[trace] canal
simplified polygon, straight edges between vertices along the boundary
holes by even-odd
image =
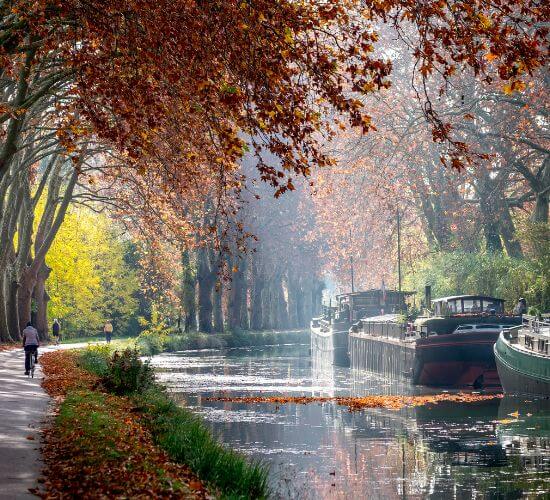
[[[546,498],[550,489],[550,403],[546,401],[507,398],[469,403],[442,403],[398,410],[369,409],[353,412],[334,403],[316,403],[307,405],[221,402],[206,399],[216,397],[301,395],[313,396],[417,394],[431,392],[402,383],[394,383],[345,368],[333,367],[325,359],[311,359],[308,344],[236,349],[224,351],[190,351],[156,356],[151,360],[160,381],[168,387],[176,401],[201,415],[218,437],[229,446],[269,465],[271,490],[274,497],[307,499],[340,498],[390,499],[397,498],[491,499]]]

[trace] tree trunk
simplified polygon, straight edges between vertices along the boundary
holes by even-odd
[[[521,246],[516,236],[515,227],[508,207],[504,206],[501,211],[500,224],[500,233],[507,253],[510,257],[519,258],[523,257],[523,254]]]
[[[301,327],[304,328],[308,326],[313,316],[313,290],[314,286],[311,278],[307,277],[304,281],[302,288],[303,291],[302,296],[302,316]]]
[[[201,247],[198,251],[198,270],[197,274],[198,292],[198,299],[199,331],[206,333],[211,333],[213,329],[212,320],[213,307],[212,300],[212,291],[214,283],[208,260],[207,248]]]
[[[261,293],[261,300],[262,322],[261,330],[269,330],[273,328],[272,314],[272,310],[271,306],[272,302],[272,297],[271,299],[272,292],[269,280],[263,287]]]
[[[298,282],[298,280],[295,276],[295,271],[290,268],[287,277],[287,285],[288,307],[288,325],[290,328],[294,328],[298,327],[299,321],[299,298],[300,292]]]
[[[244,273],[245,261],[240,259],[235,259],[234,261],[231,285],[229,299],[228,322],[230,329],[243,328],[242,320],[243,313],[242,309],[247,306],[243,299],[246,292],[244,280]]]
[[[181,259],[182,261],[183,274],[182,279],[182,305],[184,313],[184,330],[186,333],[197,330],[196,308],[196,301],[195,292],[197,278],[191,266],[191,260],[189,250],[183,250]]]
[[[214,287],[213,292],[213,327],[215,332],[223,333],[224,329],[223,312],[222,306],[223,290],[222,281],[218,281]]]
[[[34,296],[36,303],[36,327],[39,333],[40,338],[44,340],[49,340],[49,334],[47,312],[48,303],[50,298],[46,290],[45,284],[51,270],[45,263],[41,268],[38,274],[34,291]]]
[[[262,301],[262,292],[264,288],[264,279],[259,268],[256,255],[254,255],[252,265],[252,276],[251,301],[250,324],[250,328],[253,330],[261,330],[263,326]]]
[[[284,295],[281,276],[277,276],[273,281],[272,310],[273,309],[274,322],[273,327],[276,329],[288,329],[289,325],[289,321],[287,305]]]
[[[8,325],[10,337],[15,341],[19,340],[21,338],[21,334],[19,318],[18,299],[18,283],[12,279],[9,282],[8,289],[6,307],[8,318]]]
[[[27,322],[32,321],[31,315],[32,311],[32,301],[33,293],[36,282],[36,276],[32,269],[33,268],[26,267],[20,278],[20,285],[17,294],[17,298],[19,321],[19,330],[21,331],[26,327]]]
[[[1,270],[0,273],[0,342],[8,342],[13,340],[10,335],[9,330],[8,316],[6,309],[7,301],[7,297],[6,293],[7,291],[5,275]]]
[[[545,192],[536,194],[536,202],[533,214],[533,221],[541,223],[549,223],[549,193],[548,188]]]

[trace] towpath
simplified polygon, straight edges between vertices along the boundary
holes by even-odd
[[[40,475],[43,466],[40,453],[40,429],[49,410],[50,399],[40,385],[43,376],[39,363],[36,368],[35,377],[31,379],[24,375],[24,352],[21,348],[0,352],[0,499],[32,498],[29,488],[37,487],[37,479]],[[62,348],[72,348],[85,347],[87,344],[68,344],[64,345],[40,348],[40,353]]]

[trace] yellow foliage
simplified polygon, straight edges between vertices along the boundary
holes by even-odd
[[[106,320],[114,321],[116,330],[120,331],[137,309],[137,302],[134,296],[139,287],[138,281],[135,273],[124,260],[124,242],[112,231],[113,223],[107,216],[95,213],[89,210],[78,208],[69,212],[46,258],[46,262],[52,270],[46,284],[50,298],[49,309],[49,318],[60,318],[63,332],[83,335],[99,333]]]

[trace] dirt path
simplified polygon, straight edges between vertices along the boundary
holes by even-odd
[[[37,482],[42,466],[39,448],[40,444],[39,431],[48,412],[50,399],[41,387],[42,373],[39,363],[37,366],[34,379],[28,378],[24,373],[24,354],[22,349],[0,352],[0,498],[4,499],[33,498],[28,490],[37,486]],[[85,347],[87,344],[66,344],[58,347],[54,346],[40,349],[40,353],[58,348],[70,348]]]

